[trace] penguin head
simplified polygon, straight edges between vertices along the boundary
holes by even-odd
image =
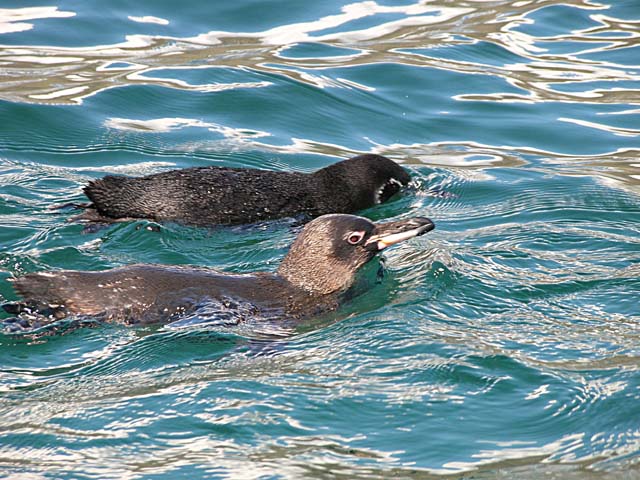
[[[361,210],[385,202],[399,192],[401,188],[409,183],[411,178],[407,171],[402,167],[386,157],[374,154],[363,154],[337,163],[320,170],[315,174],[322,178],[330,191],[330,196],[347,199],[349,206],[349,211]]]
[[[331,214],[319,217],[307,224],[292,245],[278,270],[278,274],[294,285],[315,294],[328,294],[344,290],[352,285],[357,271],[378,253],[387,247],[434,230],[435,224],[426,217],[418,217],[392,222],[374,223],[363,217],[344,214]]]

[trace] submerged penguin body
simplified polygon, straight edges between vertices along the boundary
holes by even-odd
[[[3,305],[6,311],[15,315],[23,327],[42,326],[70,315],[89,316],[102,320],[129,324],[168,323],[182,315],[197,311],[198,307],[211,301],[237,310],[236,304],[243,304],[247,315],[276,319],[300,319],[335,309],[354,281],[356,272],[380,251],[391,245],[425,233],[433,229],[434,225],[429,219],[418,217],[403,221],[375,224],[362,217],[336,214],[322,216],[307,224],[295,241],[276,273],[262,272],[239,275],[199,267],[148,265],[134,265],[98,272],[65,271],[32,273],[12,280],[16,292],[22,297],[21,301]]]
[[[92,202],[78,219],[108,223],[133,219],[147,219],[160,222],[169,221],[198,226],[243,224],[278,218],[305,215],[312,217],[333,213],[352,213],[386,201],[410,181],[410,177],[404,169],[385,157],[368,153],[339,162],[310,174],[223,167],[196,167],[159,173],[141,177],[109,176],[90,182],[83,191]]]
[[[17,313],[44,313],[56,319],[72,315],[92,316],[102,321],[121,323],[129,325],[140,324],[166,323],[193,312],[209,302],[216,301],[226,305],[239,301],[244,305],[252,305],[249,313],[263,317],[284,316],[297,316],[312,298],[308,293],[295,287],[274,274],[260,273],[243,275],[231,274],[204,268],[139,264],[103,271],[90,272],[70,271],[35,273],[16,279],[13,284],[16,292],[27,299]],[[331,305],[332,299],[327,299],[327,306]]]

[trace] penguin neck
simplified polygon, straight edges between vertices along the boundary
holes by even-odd
[[[324,208],[322,213],[337,213],[350,212],[364,209],[374,205],[373,194],[368,193],[369,189],[366,185],[350,176],[344,165],[339,163],[326,167],[315,172],[310,175],[310,180],[318,191],[322,192],[320,198],[326,200],[318,202],[324,205],[324,202],[330,202],[330,208]]]
[[[319,262],[316,257],[304,252],[290,251],[277,270],[277,274],[295,287],[303,290],[309,294],[316,296],[328,295],[346,290],[353,284],[354,278],[353,271],[343,264],[337,261],[329,259]]]

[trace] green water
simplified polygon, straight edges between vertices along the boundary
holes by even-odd
[[[139,175],[181,167],[207,165],[310,171],[364,151],[387,155],[407,167],[419,187],[362,214],[375,220],[430,216],[438,229],[387,251],[387,277],[333,316],[311,320],[293,330],[251,323],[241,330],[210,319],[204,326],[189,318],[187,328],[135,328],[107,325],[44,338],[0,334],[0,478],[266,478],[640,478],[640,196],[640,7],[636,1],[490,1],[270,2],[62,1],[55,6],[8,0],[0,7],[0,300],[16,299],[6,279],[26,272],[60,269],[95,270],[138,262],[204,265],[236,272],[275,269],[298,230],[290,221],[208,230],[166,224],[160,233],[145,229],[146,222],[126,223],[86,234],[81,225],[65,222],[73,213],[47,207],[83,200],[82,186],[108,173]],[[264,329],[280,334],[280,341],[264,341]]]

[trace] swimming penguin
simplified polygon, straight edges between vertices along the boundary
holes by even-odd
[[[81,205],[86,211],[72,219],[96,223],[108,223],[138,219],[146,219],[159,222],[168,221],[197,226],[242,224],[284,217],[304,215],[312,217],[333,213],[352,213],[386,201],[411,181],[407,171],[388,158],[373,154],[364,154],[336,163],[310,174],[212,166],[181,169],[141,177],[107,176],[90,182],[83,190],[92,203]]]
[[[433,221],[423,217],[377,224],[361,217],[344,214],[332,214],[319,217],[306,225],[296,239],[275,273],[267,272],[236,274],[191,266],[133,265],[102,271],[57,271],[33,273],[10,280],[23,300],[3,305],[4,310],[17,316],[2,322],[10,331],[37,328],[70,315],[94,317],[98,320],[132,324],[169,323],[211,301],[222,303],[228,307],[239,303],[252,306],[248,311],[252,316],[286,319],[300,319],[336,309],[354,280],[356,272],[379,252],[391,245],[431,231],[434,227]]]

